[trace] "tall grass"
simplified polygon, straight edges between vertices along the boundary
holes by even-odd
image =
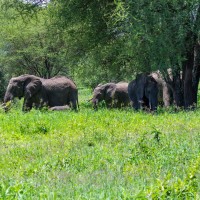
[[[90,98],[91,93],[83,89],[80,93],[80,112],[67,111],[57,112],[32,110],[28,113],[22,113],[19,105],[12,109],[8,113],[0,112],[0,199],[200,199],[200,193],[200,111],[176,112],[159,109],[158,113],[154,115],[142,112],[135,112],[129,108],[120,110],[100,108],[97,112],[93,110],[91,105],[86,100]]]

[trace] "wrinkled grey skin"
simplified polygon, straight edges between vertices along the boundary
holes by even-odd
[[[136,79],[130,82],[128,86],[128,93],[130,98],[132,102],[132,105],[135,110],[141,109],[145,107],[146,107],[152,111],[156,111],[157,110],[158,100],[157,101],[158,91],[157,82],[149,75],[145,73],[144,73],[137,75]]]
[[[40,108],[44,106],[52,107],[57,106],[61,106],[68,105],[72,107],[73,109],[77,110],[78,100],[78,91],[74,82],[68,78],[64,76],[60,76],[54,77],[50,79],[45,79],[32,75],[21,75],[21,76],[10,79],[4,98],[4,103],[14,99],[16,97],[20,98],[24,97],[24,101],[22,110],[27,111],[31,110],[33,106],[36,108]]]
[[[156,81],[158,85],[158,102],[162,102],[160,103],[162,104],[166,107],[168,107],[172,104],[173,100],[173,96],[171,88],[170,88],[164,79],[160,71],[155,71],[157,72],[152,72],[151,75]]]
[[[61,111],[68,110],[71,108],[67,105],[63,105],[65,106],[55,106],[50,108],[50,110],[55,111]]]
[[[127,106],[130,102],[129,95],[128,97],[128,92],[127,87],[128,89],[128,83],[124,82],[121,82],[117,83],[108,83],[103,85],[99,85],[94,89],[93,94],[92,102],[95,110],[98,106],[98,103],[104,100],[106,104],[107,108],[116,107],[116,108],[120,108],[124,106]]]

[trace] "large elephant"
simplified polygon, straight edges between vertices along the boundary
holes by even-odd
[[[152,76],[145,73],[143,73],[137,75],[135,80],[131,81],[128,85],[128,94],[132,102],[132,105],[135,110],[142,109],[140,108],[146,107],[152,111],[155,111],[157,108],[158,102],[157,98],[158,94],[158,88],[157,83],[153,77]]]
[[[94,89],[93,94],[92,102],[94,106],[95,109],[97,109],[98,103],[104,100],[108,108],[113,107],[122,108],[120,107],[127,106],[130,102],[130,100],[128,94],[128,83],[124,82],[121,82],[117,83],[109,83],[101,85],[99,85]]]
[[[44,79],[33,75],[20,75],[22,76],[12,78],[10,79],[4,98],[4,103],[14,99],[16,97],[20,98],[24,97],[23,111],[29,111],[33,106],[37,108],[42,108],[40,107],[46,106],[50,107],[59,106],[70,105],[73,109],[77,110],[78,102],[78,91],[76,86],[74,82],[70,79],[64,76],[59,76],[48,79]]]

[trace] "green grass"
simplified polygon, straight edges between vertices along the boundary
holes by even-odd
[[[80,112],[66,111],[56,112],[32,110],[28,113],[22,113],[19,104],[8,113],[0,112],[0,199],[115,199],[200,199],[200,111],[178,112],[167,111],[160,109],[158,113],[154,115],[142,112],[135,112],[131,109],[118,110],[114,109],[108,110],[102,107],[96,112],[86,100],[91,97],[90,91],[80,90]]]

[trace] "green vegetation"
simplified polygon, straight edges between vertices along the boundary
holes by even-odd
[[[129,108],[121,110],[113,109],[107,110],[103,106],[95,113],[91,105],[84,100],[90,99],[90,91],[85,89],[80,91],[80,112],[64,111],[56,112],[32,110],[28,113],[21,113],[21,102],[17,103],[8,113],[0,112],[0,199],[138,199],[200,199],[200,193],[200,122],[200,111],[181,112],[159,109],[157,114],[152,115],[142,112],[135,112]]]
[[[28,113],[21,113],[21,102],[17,102],[9,112],[0,111],[0,199],[172,199],[200,199],[200,113],[198,109],[188,112],[181,111],[175,112],[172,107],[168,110],[159,108],[157,113],[153,115],[142,112],[135,112],[130,108],[121,110],[113,109],[105,109],[103,105],[96,113],[88,101],[91,97],[91,90],[81,89],[79,93],[80,112],[64,111],[58,112],[32,110]],[[12,77],[27,73],[41,77],[48,78],[58,75],[66,75],[71,77],[76,83],[78,87],[93,87],[100,83],[115,81],[131,81],[137,73],[160,70],[173,91],[174,99],[177,93],[184,102],[184,109],[195,108],[199,99],[197,99],[200,70],[200,5],[199,0],[163,0],[159,1],[131,0],[92,0],[88,1],[78,0],[2,0],[0,5],[0,102],[2,101],[8,81]],[[168,67],[172,68],[172,80],[167,71]]]

